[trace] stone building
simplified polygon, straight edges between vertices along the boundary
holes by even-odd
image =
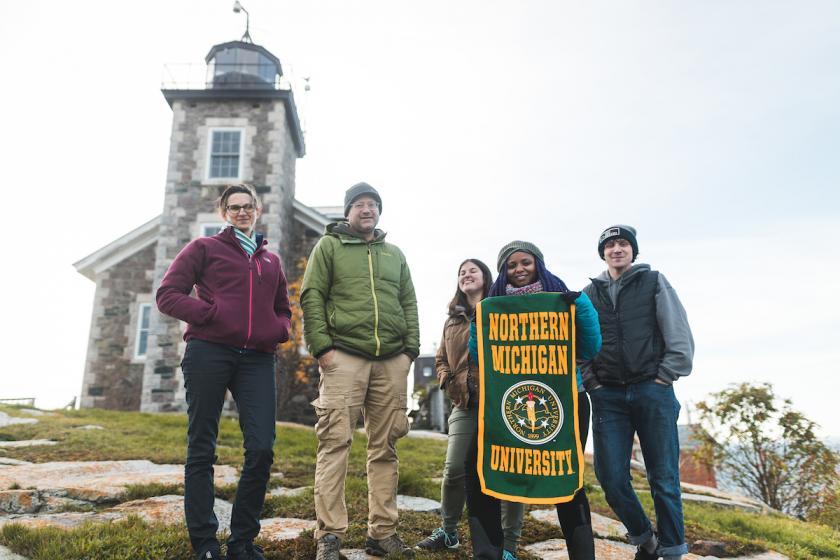
[[[699,424],[678,424],[679,460],[680,482],[696,484],[713,488],[717,488],[716,472],[713,466],[705,464],[698,454],[701,444],[700,439],[695,435],[703,429]],[[634,436],[631,458],[644,465],[644,459],[638,437]]]
[[[80,406],[155,412],[185,410],[180,358],[183,352],[183,324],[157,312],[153,296],[171,262],[181,248],[197,236],[216,234],[223,222],[215,210],[215,201],[227,184],[244,182],[254,185],[265,207],[257,229],[268,237],[269,249],[281,255],[291,283],[301,274],[296,264],[306,257],[330,220],[342,217],[341,208],[311,208],[295,200],[295,168],[297,158],[303,157],[306,149],[293,94],[283,78],[280,61],[266,49],[250,42],[234,41],[213,46],[207,56],[206,79],[198,84],[165,84],[161,92],[173,111],[173,116],[162,214],[74,264],[78,272],[96,282],[96,288]]]

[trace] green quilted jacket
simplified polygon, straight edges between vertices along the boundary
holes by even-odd
[[[406,259],[399,248],[384,241],[385,233],[376,229],[374,241],[368,242],[350,234],[347,223],[328,224],[325,233],[311,253],[304,276],[301,295],[301,303],[304,315],[304,335],[310,355],[318,357],[330,349],[335,348],[373,359],[385,359],[404,352],[414,359],[419,352],[419,326],[415,293]]]

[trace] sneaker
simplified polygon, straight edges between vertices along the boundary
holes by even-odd
[[[403,542],[397,534],[395,534],[379,541],[367,536],[365,543],[365,550],[367,554],[380,557],[392,554],[398,554],[404,557],[414,557],[414,551]]]
[[[335,535],[329,534],[318,539],[317,544],[316,560],[339,560],[341,556],[340,554],[341,542],[339,538]]]
[[[254,544],[249,543],[242,549],[238,551],[233,551],[229,549],[226,556],[226,560],[265,560],[262,549]]]
[[[503,550],[502,560],[517,560],[517,558],[514,553],[511,552],[507,550]]]
[[[660,557],[656,552],[652,553],[647,552],[642,546],[638,546],[636,553],[633,560],[658,560]]]
[[[460,543],[457,532],[447,533],[443,528],[439,527],[434,530],[432,534],[418,543],[414,548],[430,551],[437,551],[447,549],[455,549],[459,547]]]
[[[196,558],[199,560],[221,560],[222,557],[219,545],[217,543],[208,547],[208,548],[197,554]]]

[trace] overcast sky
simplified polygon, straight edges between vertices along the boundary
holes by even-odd
[[[432,351],[438,340],[460,260],[473,255],[494,266],[498,248],[515,238],[531,240],[543,249],[548,268],[578,290],[605,267],[595,251],[598,234],[608,225],[625,222],[638,228],[640,259],[666,274],[686,307],[697,345],[694,373],[676,385],[684,406],[737,381],[767,381],[831,435],[840,435],[837,396],[840,392],[840,306],[836,297],[840,211],[840,4],[833,1],[582,2],[548,1],[246,1],[253,39],[279,57],[296,93],[306,132],[307,153],[297,166],[297,198],[308,205],[341,205],[344,189],[363,179],[381,192],[385,206],[380,225],[408,256],[420,303],[422,349]],[[2,398],[35,396],[39,407],[61,406],[80,393],[94,288],[71,264],[161,213],[172,113],[159,90],[165,64],[193,63],[200,72],[211,45],[240,38],[246,19],[226,0],[120,2],[33,0],[0,3],[1,135],[7,225],[3,250]],[[311,91],[304,93],[302,77],[310,77]]]

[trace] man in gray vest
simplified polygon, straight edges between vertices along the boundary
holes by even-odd
[[[679,446],[677,424],[680,406],[674,394],[672,382],[691,373],[694,343],[685,311],[675,291],[661,273],[651,270],[648,264],[633,264],[638,254],[636,229],[625,225],[617,225],[606,229],[599,238],[597,251],[608,267],[584,289],[597,309],[603,338],[602,349],[593,360],[582,365],[583,381],[592,402],[595,471],[608,503],[628,530],[631,543],[637,546],[636,560],[679,560],[688,550],[685,540],[679,476]],[[656,534],[632,487],[629,472],[634,433],[638,434],[653,499],[657,522]]]

